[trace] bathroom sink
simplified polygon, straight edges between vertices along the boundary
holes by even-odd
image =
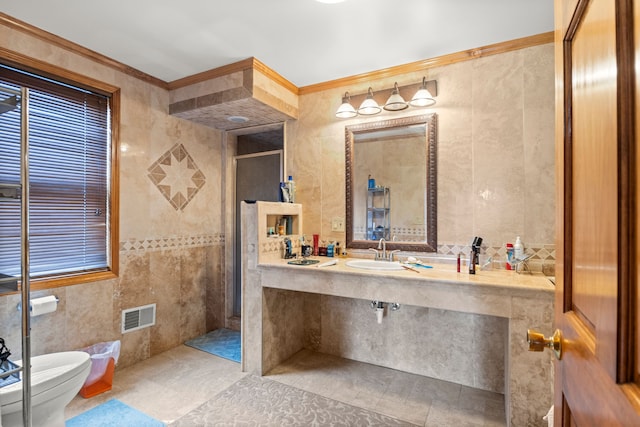
[[[368,270],[388,271],[399,270],[405,269],[397,262],[379,261],[363,259],[358,259],[356,260],[351,260],[346,262],[346,265],[350,267]]]

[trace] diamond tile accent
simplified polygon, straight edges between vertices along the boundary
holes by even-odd
[[[217,246],[224,246],[225,240],[224,234],[214,234],[210,235],[183,236],[163,237],[152,237],[140,239],[133,238],[120,242],[120,252],[152,251],[156,250],[189,248],[194,247]]]
[[[284,246],[284,238],[280,237],[269,238],[266,242],[262,242],[260,249],[260,254],[275,253],[282,253]],[[291,239],[292,248],[295,252],[300,249],[301,245],[299,239]]]
[[[528,268],[532,271],[542,271],[548,275],[553,275],[555,268],[555,245],[551,244],[534,244],[536,243],[525,246],[525,255],[532,255],[528,262]],[[493,258],[493,269],[503,269],[506,257],[506,248],[504,245],[496,246],[489,244],[483,244],[481,248],[481,255]],[[448,242],[439,244],[437,248],[437,253],[439,256],[454,257],[460,252],[463,258],[468,258],[470,247],[468,244],[457,244]]]
[[[177,210],[183,210],[205,184],[206,178],[186,149],[182,144],[176,144],[156,160],[148,169],[148,177],[154,184],[169,203]]]

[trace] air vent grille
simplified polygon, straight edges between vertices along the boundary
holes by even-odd
[[[154,325],[156,316],[156,303],[148,305],[128,309],[122,311],[122,333],[130,332]]]

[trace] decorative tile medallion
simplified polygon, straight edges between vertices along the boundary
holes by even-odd
[[[148,169],[148,176],[162,194],[176,210],[183,210],[187,205],[204,185],[206,180],[204,175],[186,149],[182,144],[176,144],[166,152],[155,162]]]

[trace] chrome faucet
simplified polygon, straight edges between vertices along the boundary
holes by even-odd
[[[400,252],[400,250],[392,250],[387,253],[386,246],[386,241],[383,237],[379,241],[377,248],[369,248],[369,251],[375,252],[375,260],[393,261],[394,257],[394,254]]]
[[[388,259],[387,258],[386,247],[386,242],[384,238],[379,239],[378,250],[382,250],[382,254],[381,258],[384,260]]]

